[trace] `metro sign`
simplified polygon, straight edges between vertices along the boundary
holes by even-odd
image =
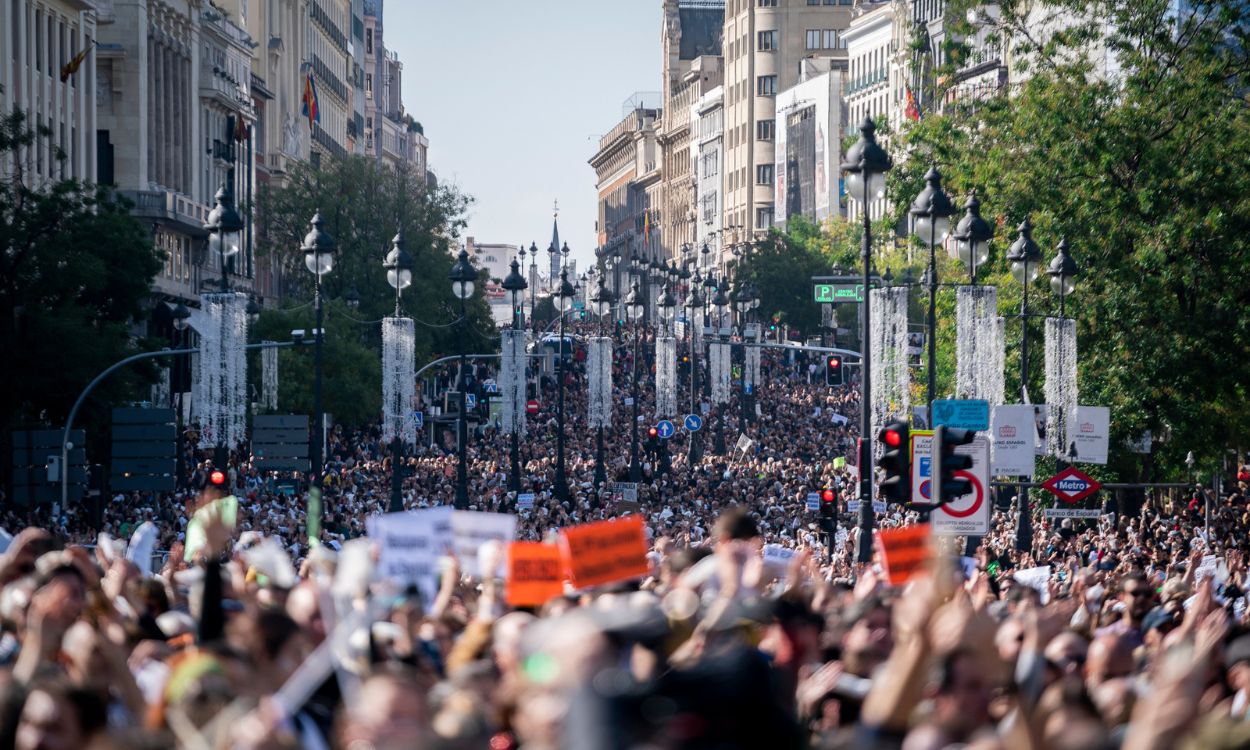
[[[1071,504],[1079,501],[1095,493],[1101,488],[1101,484],[1087,475],[1073,467],[1069,467],[1045,482],[1042,486],[1056,496],[1060,501]]]

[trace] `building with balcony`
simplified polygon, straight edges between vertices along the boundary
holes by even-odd
[[[220,288],[221,258],[207,252],[203,226],[218,188],[228,186],[242,206],[253,193],[254,173],[249,155],[255,111],[251,89],[252,41],[247,31],[219,8],[185,0],[151,0],[144,4],[113,4],[111,14],[100,17],[99,46],[96,51],[98,172],[101,182],[112,184],[135,201],[134,214],[152,225],[155,243],[167,252],[167,262],[153,284],[157,299],[195,303],[200,293]],[[244,244],[227,269],[232,288],[251,289],[255,271],[251,231],[244,235]]]
[[[424,186],[427,166],[428,144],[422,126],[406,113],[402,101],[402,84],[403,66],[396,52],[385,47],[383,15],[383,0],[368,0],[364,10],[364,153],[374,156],[395,167],[402,165],[412,171],[417,185]]]
[[[724,86],[724,149],[722,261],[728,258],[734,248],[772,227],[776,213],[776,142],[780,116],[776,102],[777,94],[796,85],[802,76],[845,69],[847,62],[846,30],[850,27],[853,6],[863,5],[862,0],[726,0],[723,45],[725,63]]]
[[[901,45],[905,50],[905,42],[900,42],[899,28],[909,28],[910,21],[905,2],[888,1],[864,5],[862,14],[855,16],[843,36],[847,46],[848,65],[844,95],[846,113],[844,138],[858,137],[858,127],[866,117],[876,122],[898,124],[904,113],[899,103],[904,100],[906,87],[901,63],[897,58]],[[870,203],[870,216],[876,218],[882,216],[887,207],[886,201],[882,199]],[[847,217],[858,218],[862,207],[859,200],[847,201]]]
[[[30,123],[49,127],[52,135],[16,155],[21,165],[11,163],[0,165],[0,171],[10,174],[19,166],[29,186],[50,180],[71,179],[95,181],[96,177],[96,40],[99,8],[95,0],[0,0],[0,110],[7,114],[16,109],[25,112]],[[76,71],[61,81],[61,70],[83,50],[88,52]]]
[[[656,101],[659,97],[652,94],[636,94],[626,101],[624,117],[599,140],[598,149],[588,162],[596,172],[598,254],[612,253],[626,259],[632,253],[645,251],[644,234],[650,234],[649,241],[658,244],[659,228],[654,226],[646,233],[647,213],[658,206],[660,150],[657,141],[661,109],[646,105],[647,100]],[[609,276],[610,288],[619,295],[624,292],[619,271]]]
[[[658,138],[661,151],[661,203],[658,226],[661,236],[658,251],[661,258],[676,258],[696,241],[695,175],[691,155],[691,107],[708,91],[720,85],[722,80],[721,36],[724,19],[724,0],[665,0],[662,38],[664,99],[664,113]]]
[[[690,118],[692,131],[690,142],[693,179],[695,187],[693,202],[695,212],[694,229],[694,242],[679,255],[679,263],[688,267],[703,263],[711,266],[720,256],[720,240],[722,231],[724,136],[723,86],[717,86],[704,93],[691,108]],[[705,245],[710,249],[706,255],[701,251]]]

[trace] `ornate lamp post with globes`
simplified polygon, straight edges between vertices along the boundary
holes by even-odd
[[[461,335],[457,337],[459,358],[457,380],[457,388],[459,395],[459,411],[457,424],[458,442],[458,457],[456,495],[454,504],[456,509],[465,510],[468,506],[467,475],[467,447],[466,376],[467,364],[465,354],[465,333],[467,329],[466,301],[473,295],[477,276],[476,271],[469,262],[467,252],[462,248],[449,276],[454,296],[460,300],[460,316],[459,320]]]

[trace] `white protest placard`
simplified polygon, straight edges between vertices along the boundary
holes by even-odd
[[[367,518],[367,532],[371,540],[378,545],[377,575],[401,585],[416,585],[425,603],[433,603],[438,587],[437,558],[448,550],[452,539],[451,526],[452,508],[447,506],[411,512],[390,513]]]
[[[1032,478],[1035,470],[1035,459],[1034,440],[1035,436],[1034,407],[1029,405],[998,405],[993,408],[991,419],[991,433],[992,437],[990,475],[995,476],[1026,476]]]
[[[1048,584],[1052,567],[1048,565],[1017,571],[1012,578],[1018,583],[1038,591],[1040,598],[1041,604],[1045,605],[1049,603],[1050,595]]]
[[[535,493],[530,492],[528,493],[520,493],[517,497],[517,509],[520,511],[532,511],[534,506]]]
[[[1228,577],[1228,571],[1222,559],[1214,555],[1204,555],[1195,570],[1194,579],[1196,583],[1207,577],[1214,579],[1214,583],[1218,585],[1225,583]]]
[[[1075,462],[1106,465],[1108,458],[1110,412],[1109,407],[1091,406],[1078,406],[1075,429],[1070,429],[1076,448]]]
[[[1049,405],[1045,404],[1033,404],[1032,407],[1034,413],[1035,427],[1035,455],[1040,456],[1047,456],[1047,451],[1046,427],[1049,411]]]
[[[972,466],[969,470],[955,472],[954,477],[968,480],[973,488],[969,494],[955,498],[939,507],[931,510],[930,521],[933,535],[984,535],[989,533],[992,505],[990,497],[989,469],[990,457],[989,440],[984,434],[977,434],[972,443],[955,447],[955,453],[972,456]]]
[[[873,500],[872,505],[874,513],[879,514],[885,514],[887,511],[887,502],[880,500]],[[858,514],[861,502],[861,500],[847,500],[847,510],[848,514]]]
[[[743,433],[738,439],[735,447],[740,451],[744,452],[750,448],[754,441]]]
[[[806,509],[809,511],[817,511],[820,507],[820,493],[814,492],[808,492],[806,498]]]
[[[844,415],[837,413],[831,413],[831,421],[835,424],[841,425],[846,424],[849,422],[848,418]]]
[[[504,545],[514,541],[517,519],[516,515],[468,511],[454,511],[451,518],[453,538],[453,549],[464,573],[476,577],[482,577],[485,573],[480,568],[478,551],[486,542],[497,541]],[[506,574],[506,558],[501,554],[495,576],[502,577]]]

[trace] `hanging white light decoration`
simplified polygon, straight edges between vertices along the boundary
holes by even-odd
[[[501,332],[502,338],[502,350],[499,384],[502,398],[501,419],[501,430],[506,434],[511,434],[515,431],[523,437],[526,433],[526,331],[517,329],[505,329]]]
[[[410,417],[415,396],[415,328],[412,319],[404,317],[387,317],[382,320],[383,347],[382,354],[383,404],[382,439],[388,443],[397,438],[409,445],[415,445],[416,439],[415,421]]]
[[[160,379],[151,386],[150,400],[154,406],[159,407],[171,408],[173,406],[171,388],[171,371],[169,367],[161,368]]]
[[[871,412],[874,435],[892,417],[910,418],[910,372],[908,360],[908,287],[890,287],[870,290],[872,313],[870,335],[870,350],[872,359]]]
[[[995,287],[978,286],[962,286],[957,289],[957,328],[956,335],[957,355],[956,392],[960,398],[986,400],[992,405],[1002,404],[1003,400],[1003,380],[1004,346],[1002,318],[997,316],[997,291]]]
[[[656,416],[663,418],[676,416],[677,410],[676,349],[676,339],[671,336],[660,336],[656,340]]]
[[[744,349],[744,370],[743,372],[744,384],[749,385],[754,389],[761,384],[761,348],[757,346],[747,345]]]
[[[613,348],[612,340],[607,337],[594,337],[589,340],[588,347],[587,369],[589,378],[588,426],[592,428],[611,427],[612,417],[612,370]]]
[[[732,360],[730,345],[725,343],[717,342],[709,345],[709,369],[711,380],[711,396],[713,403],[720,404],[729,403]]]
[[[201,427],[200,448],[209,448],[221,444],[230,449],[237,446],[246,438],[247,376],[246,349],[248,321],[246,308],[248,297],[243,293],[228,292],[202,295],[203,309],[208,322],[200,333],[199,377],[194,407]]]
[[[1045,323],[1045,398],[1048,405],[1047,432],[1047,444],[1049,454],[1062,458],[1067,457],[1071,441],[1070,426],[1074,422],[1078,399],[1077,368],[1077,349],[1075,321],[1071,319],[1047,317]]]
[[[262,408],[272,411],[278,408],[278,351],[276,347],[270,346],[262,349],[261,355],[262,375],[261,404]],[[264,344],[271,344],[275,342],[265,341]]]

